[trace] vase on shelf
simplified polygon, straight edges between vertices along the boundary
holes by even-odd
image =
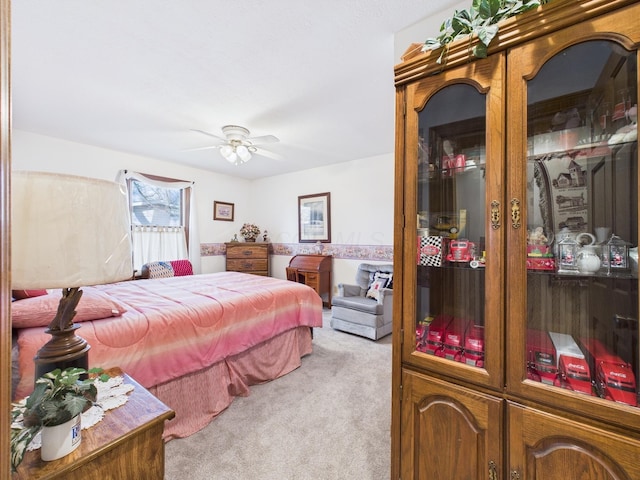
[[[246,243],[247,242],[255,242],[256,240],[256,238],[254,237],[244,237]]]

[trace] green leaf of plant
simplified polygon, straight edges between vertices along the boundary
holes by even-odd
[[[472,50],[473,55],[478,58],[486,58],[487,56],[487,46],[481,43],[478,43]]]
[[[500,9],[504,1],[505,0],[488,0],[489,6],[489,18],[494,17]]]
[[[22,461],[27,448],[30,443],[40,430],[40,426],[31,426],[33,427],[19,429],[13,428],[11,430],[11,471],[15,472],[17,468]]]
[[[64,406],[65,410],[69,412],[70,416],[69,420],[70,419],[83,412],[85,408],[89,402],[86,398],[77,396],[69,393],[64,397]]]
[[[427,39],[425,42],[424,46],[422,48],[423,51],[430,50],[435,50],[441,47],[443,45],[436,39]]]
[[[454,36],[458,36],[457,35],[471,32],[472,28],[471,27],[472,25],[470,20],[464,16],[457,16],[452,19],[451,26],[454,32]]]
[[[498,32],[498,25],[489,25],[478,29],[477,34],[480,41],[485,47],[485,55],[486,57],[486,49],[489,45]]]
[[[26,401],[26,409],[28,410],[32,408],[41,402],[48,396],[48,392],[53,388],[53,383],[48,380],[41,381],[41,379],[36,382],[33,392],[29,396]]]
[[[491,5],[489,0],[479,0],[476,2],[474,2],[474,7],[477,11],[480,18],[485,19],[491,18],[492,14],[491,13]]]

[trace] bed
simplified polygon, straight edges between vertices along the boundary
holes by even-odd
[[[301,365],[301,358],[312,351],[312,327],[322,327],[322,301],[313,289],[304,285],[279,279],[235,272],[130,281],[84,288],[75,319],[82,327],[76,332],[89,342],[89,367],[119,367],[175,411],[177,416],[165,426],[164,439],[185,437],[201,429],[232,403],[234,397],[248,395],[250,386],[280,377]],[[14,301],[12,305],[12,320],[17,348],[18,379],[14,389],[13,399],[21,398],[33,391],[34,356],[39,348],[51,338],[44,330],[55,313],[60,294],[51,292],[46,295]]]

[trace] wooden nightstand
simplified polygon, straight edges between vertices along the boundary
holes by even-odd
[[[135,388],[130,394],[127,403],[115,409],[107,411],[102,421],[90,428],[82,431],[82,442],[75,451],[63,458],[50,462],[43,462],[40,458],[40,450],[27,452],[16,473],[12,475],[11,479],[63,479],[67,480],[150,479],[164,480],[164,441],[162,437],[165,421],[173,418],[175,413],[130,377],[124,374],[125,383],[133,384]]]

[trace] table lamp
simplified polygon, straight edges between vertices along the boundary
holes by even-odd
[[[88,369],[88,352],[91,346],[74,332],[81,326],[72,322],[82,295],[80,287],[115,282],[131,278],[133,273],[127,195],[124,187],[115,182],[69,175],[28,171],[13,171],[12,175],[11,196],[12,219],[11,224],[11,285],[14,290],[52,289],[62,288],[62,296],[57,311],[46,332],[52,335],[52,339],[40,349],[34,359],[36,379],[57,368],[63,369],[73,367]]]

